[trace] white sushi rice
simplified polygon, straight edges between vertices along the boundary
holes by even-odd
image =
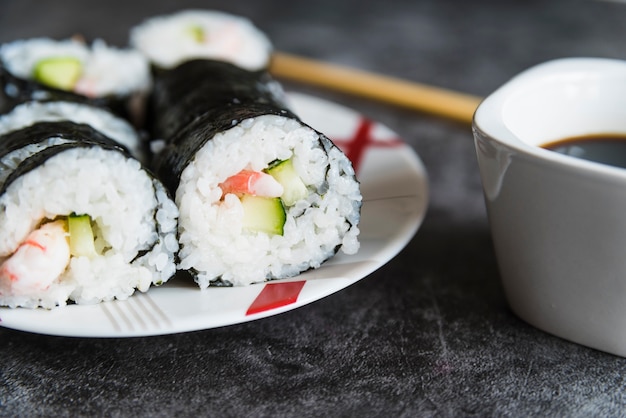
[[[68,121],[80,124],[86,124],[127,148],[133,156],[143,162],[147,160],[146,150],[134,128],[125,120],[115,116],[106,110],[84,104],[60,101],[56,102],[38,102],[34,101],[19,105],[10,112],[0,117],[0,135],[1,135],[27,127],[39,122],[53,122]]]
[[[57,40],[46,38],[34,38],[23,40],[18,40],[0,46],[0,61],[10,73],[17,77],[28,80],[32,78],[34,69],[37,63],[44,59],[54,57],[72,57],[78,59],[82,65],[82,73],[75,87],[73,92],[90,97],[101,97],[111,95],[127,96],[136,93],[146,92],[151,84],[151,80],[149,64],[142,54],[132,49],[123,49],[110,46],[100,39],[94,41],[91,46],[75,39]]]
[[[71,39],[57,41],[49,38],[32,38],[34,39],[18,40],[4,44],[0,48],[0,60],[9,72],[15,76],[25,79],[30,79],[32,75],[36,63],[43,59],[51,57],[72,57],[77,59],[82,63],[86,62],[90,56],[89,48],[82,42]]]
[[[320,145],[318,134],[312,129],[292,119],[273,115],[265,115],[260,117],[246,120],[213,138],[196,154],[194,159],[184,170],[175,196],[179,208],[180,269],[194,269],[197,274],[196,280],[201,288],[209,287],[210,282],[219,278],[233,285],[243,285],[275,278],[290,277],[310,268],[316,268],[333,255],[339,245],[345,254],[353,254],[359,249],[358,224],[361,196],[358,182],[354,178],[354,171],[346,156],[334,146],[327,154]],[[243,207],[236,196],[228,193],[222,200],[222,192],[218,185],[226,179],[244,169],[259,171],[266,168],[271,161],[291,159],[296,171],[312,193],[288,209],[283,236],[245,231],[242,226]]]
[[[206,10],[185,10],[174,14],[150,18],[131,31],[131,45],[144,54],[154,64],[163,68],[172,68],[185,61],[198,58],[213,59],[230,62],[240,67],[250,70],[257,70],[267,67],[272,49],[272,44],[266,35],[258,29],[246,18],[216,11]],[[199,41],[196,37],[198,31],[202,32],[204,38]]]
[[[0,199],[0,261],[10,256],[26,238],[42,221],[74,213],[90,215],[94,225],[95,245],[99,255],[93,258],[82,256],[72,258],[66,271],[48,289],[31,291],[25,294],[13,294],[8,283],[0,281],[0,305],[49,308],[65,305],[69,299],[84,305],[112,299],[125,299],[134,293],[135,289],[146,291],[151,285],[165,283],[175,272],[174,255],[178,247],[176,237],[177,209],[160,184],[150,177],[137,160],[128,158],[121,152],[94,147],[65,150],[50,158],[35,170],[31,170],[12,182]]]

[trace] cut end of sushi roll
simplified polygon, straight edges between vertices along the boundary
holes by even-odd
[[[73,39],[57,40],[46,38],[34,38],[32,39],[20,40],[5,44],[0,47],[0,61],[3,67],[14,76],[26,80],[37,82],[49,87],[71,92],[91,98],[115,95],[126,96],[134,93],[147,91],[150,86],[150,77],[149,64],[142,54],[131,49],[122,49],[109,46],[102,40],[95,40],[92,45]]]
[[[37,150],[28,146],[1,157],[0,165],[10,174],[4,176],[0,198],[0,286],[0,306],[36,308],[41,307],[50,309],[72,301],[79,304],[91,304],[113,299],[126,299],[136,291],[147,291],[150,286],[163,284],[175,274],[175,257],[178,247],[176,236],[178,210],[161,183],[144,170],[139,162],[117,148],[47,139]],[[34,159],[38,160],[36,164],[29,164]]]
[[[23,175],[11,183],[0,199],[0,233],[4,237],[0,246],[0,305],[14,307],[39,307],[50,308],[66,304],[69,299],[80,304],[90,304],[113,299],[127,299],[135,290],[146,291],[152,285],[159,285],[167,281],[175,272],[174,255],[178,247],[176,236],[176,223],[177,209],[163,188],[146,173],[135,160],[126,158],[119,152],[92,147],[86,148],[80,147],[60,153],[46,161],[42,166]],[[76,213],[88,217],[93,236],[92,241],[94,252],[56,254],[65,241],[71,242],[73,238],[69,232],[68,219]],[[43,228],[52,223],[62,224],[67,230],[66,235],[56,231],[57,241],[44,241],[35,238]],[[39,272],[53,272],[52,276],[45,277]]]
[[[140,126],[145,116],[145,99],[149,92],[152,80],[149,63],[145,57],[137,51],[127,48],[123,49],[109,46],[102,40],[96,40],[90,45],[76,39],[57,40],[46,38],[34,38],[10,42],[0,46],[0,112],[6,113],[19,104],[30,101],[65,101],[87,103],[106,109],[129,120],[136,126]]]
[[[247,70],[259,70],[267,67],[272,49],[271,41],[246,18],[216,11],[202,10],[186,10],[170,15],[153,17],[133,29],[130,42],[132,46],[144,54],[155,66],[166,69],[172,68],[185,61],[196,59],[211,59],[229,62]]]
[[[176,201],[180,210],[179,231],[181,247],[180,268],[192,271],[200,287],[205,288],[216,282],[241,285],[293,276],[312,268],[316,268],[340,250],[347,254],[354,254],[359,248],[358,240],[361,199],[360,189],[351,164],[345,155],[324,136],[296,119],[275,115],[264,115],[239,122],[237,126],[216,135],[201,148],[183,171],[176,194]]]

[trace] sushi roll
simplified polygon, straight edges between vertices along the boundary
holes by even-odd
[[[145,292],[153,285],[164,284],[176,272],[175,257],[178,247],[176,232],[178,210],[164,187],[129,151],[127,147],[87,124],[62,119],[37,121],[37,114],[30,115],[31,123],[18,121],[26,112],[27,108],[16,108],[16,114],[10,113],[0,118],[0,125],[4,130],[0,137],[0,265],[0,306],[36,308],[41,307],[49,309],[69,303],[91,304],[106,300],[128,298],[137,290]],[[43,114],[63,113],[62,109],[39,110]],[[108,132],[119,138],[114,125]],[[48,103],[51,108],[58,103]]]
[[[174,196],[179,209],[180,269],[189,271],[202,289],[215,285],[242,285],[290,277],[319,266],[340,251],[353,255],[359,248],[358,240],[361,199],[360,188],[350,161],[326,136],[301,121],[285,104],[282,88],[261,66],[253,71],[229,61],[190,58],[171,68],[157,68],[154,72],[154,87],[149,106],[152,123],[151,135],[158,141],[152,167]],[[141,27],[135,31],[135,39],[140,38]]]
[[[154,66],[165,69],[171,69],[186,61],[194,59],[212,59],[228,62],[251,71],[263,69],[268,66],[272,49],[272,44],[266,35],[252,24],[250,19],[222,12],[209,10],[184,10],[177,13],[149,18],[131,31],[131,45],[145,55]]]
[[[43,101],[58,100],[88,103],[105,108],[138,124],[142,122],[143,112],[143,101],[150,87],[150,69],[147,60],[137,51],[112,47],[101,40],[96,40],[90,45],[80,40],[75,39],[55,40],[47,38],[34,38],[10,42],[0,46],[0,111],[6,113],[18,104],[33,100]]]

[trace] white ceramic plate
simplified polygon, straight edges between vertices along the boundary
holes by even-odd
[[[172,279],[164,286],[152,289],[146,293],[137,293],[126,301],[115,301],[86,306],[72,305],[51,310],[0,308],[0,325],[8,328],[53,335],[84,337],[129,337],[168,334],[225,326],[275,315],[313,302],[340,290],[360,280],[392,259],[414,236],[425,215],[428,199],[427,177],[423,166],[415,152],[387,128],[364,117],[348,108],[303,94],[289,93],[291,104],[296,113],[307,123],[329,136],[352,160],[362,187],[363,201],[360,229],[361,248],[356,255],[348,256],[340,253],[321,267],[293,278],[243,287],[199,289],[194,282],[180,277]]]

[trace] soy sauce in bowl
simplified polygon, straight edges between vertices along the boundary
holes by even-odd
[[[619,167],[626,168],[626,134],[596,134],[592,135],[567,138],[541,145],[543,148],[566,155],[596,162]]]

